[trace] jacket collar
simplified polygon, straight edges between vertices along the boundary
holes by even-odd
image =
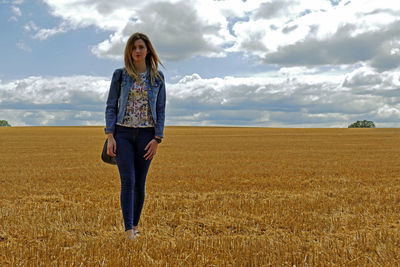
[[[146,81],[148,82],[150,79],[150,69],[148,66],[146,69]],[[123,70],[124,76],[125,74],[128,78],[129,76],[130,81],[131,79],[133,83],[134,81],[134,77],[131,77],[126,70],[124,66]]]

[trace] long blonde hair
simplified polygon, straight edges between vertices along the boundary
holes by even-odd
[[[133,47],[135,41],[140,39],[144,41],[148,52],[145,59],[146,65],[150,72],[150,81],[152,85],[156,77],[162,80],[162,78],[158,72],[158,64],[163,65],[160,60],[150,40],[146,35],[142,33],[136,32],[130,36],[127,42],[124,53],[124,58],[125,68],[129,75],[135,79],[135,80],[140,81],[139,74],[135,68],[134,63],[132,56]]]

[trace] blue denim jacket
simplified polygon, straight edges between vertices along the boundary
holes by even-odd
[[[114,133],[116,123],[122,123],[125,113],[129,92],[134,82],[134,78],[128,75],[128,74],[124,67],[123,69],[117,69],[114,71],[106,104],[105,116],[106,124],[105,133]],[[156,78],[152,86],[151,84],[149,72],[148,70],[145,82],[152,114],[155,124],[155,136],[163,137],[165,118],[166,95],[164,77],[163,73],[160,70],[159,72],[163,80]]]

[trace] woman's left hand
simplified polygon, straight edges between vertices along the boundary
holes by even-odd
[[[145,150],[147,150],[146,154],[143,157],[147,160],[151,159],[156,155],[156,151],[158,147],[158,142],[154,139],[152,139],[147,145],[145,148]]]

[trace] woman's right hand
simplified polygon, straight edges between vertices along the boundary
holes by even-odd
[[[108,155],[114,157],[116,156],[116,142],[113,136],[108,136],[107,154]]]

